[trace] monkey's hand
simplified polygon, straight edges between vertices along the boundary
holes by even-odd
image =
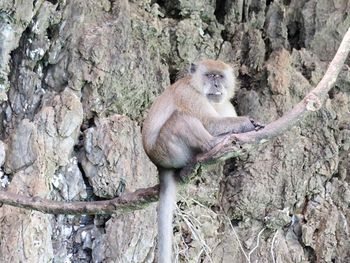
[[[253,129],[256,131],[263,129],[265,126],[265,125],[261,123],[254,120],[255,119],[250,118],[250,122],[252,123],[255,128]]]

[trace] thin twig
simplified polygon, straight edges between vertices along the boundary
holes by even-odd
[[[227,219],[228,221],[233,233],[236,238],[236,239],[241,251],[247,260],[249,263],[250,261],[250,259],[247,254],[246,254],[244,249],[236,232],[232,224],[230,219],[228,217]]]
[[[259,246],[260,237],[262,233],[266,230],[266,227],[265,227],[258,233],[257,238],[256,246],[250,251],[248,255],[249,263],[251,262],[250,259],[252,254]]]
[[[271,251],[271,255],[273,262],[273,263],[277,263],[276,262],[274,251],[274,243],[278,233],[278,231],[277,229],[272,239],[271,248],[270,253]]]
[[[180,217],[185,223],[191,231],[192,234],[195,240],[196,240],[200,243],[202,248],[207,256],[210,262],[212,262],[211,255],[210,257],[211,249],[206,243],[200,232],[196,229],[195,225],[197,225],[199,229],[201,225],[201,224],[196,218],[189,214],[182,211],[176,206],[176,215]]]

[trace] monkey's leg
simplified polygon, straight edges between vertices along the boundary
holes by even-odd
[[[164,157],[162,164],[164,167],[181,168],[185,166],[197,153],[207,151],[216,145],[216,139],[208,132],[200,121],[196,118],[184,113],[175,111],[163,126],[157,140],[157,148],[162,149],[162,153],[158,154]]]

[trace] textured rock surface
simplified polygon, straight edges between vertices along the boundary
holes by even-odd
[[[137,125],[128,118],[120,115],[114,115],[109,118],[100,118],[95,127],[88,128],[85,132],[84,149],[84,155],[81,162],[83,169],[96,196],[104,198],[111,198],[118,195],[124,191],[125,185],[133,187],[127,190],[133,191],[144,186],[145,182],[141,175],[145,174],[149,175],[156,174],[156,169],[149,161],[143,149],[141,140],[140,129]],[[156,177],[151,182],[156,183]]]
[[[4,1],[0,2],[0,100],[2,112],[0,116],[0,189],[59,200],[99,200],[157,183],[156,170],[143,153],[140,136],[140,126],[150,103],[189,63],[204,57],[219,58],[236,65],[240,87],[233,102],[240,114],[247,115],[266,123],[274,120],[289,110],[319,81],[350,23],[350,5],[348,0],[322,0],[224,1],[202,0],[122,1],[94,0]],[[241,262],[350,262],[350,223],[350,70],[347,64],[343,70],[324,107],[285,134],[247,156],[208,168],[201,177],[180,192],[174,232],[177,262],[232,262],[232,257]],[[0,207],[0,262],[153,262],[155,253],[156,219],[156,206],[152,205],[144,210],[110,216],[82,216],[47,215],[6,206]]]

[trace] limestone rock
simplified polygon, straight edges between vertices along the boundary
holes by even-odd
[[[119,195],[126,190],[130,191],[135,190],[139,187],[145,186],[142,175],[154,175],[153,182],[156,182],[157,174],[155,167],[151,164],[146,156],[142,146],[140,130],[136,123],[124,116],[118,115],[114,115],[108,118],[99,119],[96,126],[90,128],[85,131],[84,155],[81,162],[86,176],[87,176],[96,196],[107,198],[111,198]]]

